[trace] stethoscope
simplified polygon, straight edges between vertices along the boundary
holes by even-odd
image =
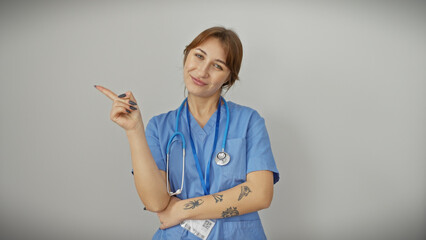
[[[166,152],[166,158],[167,164],[166,168],[167,182],[167,191],[170,196],[181,194],[183,189],[184,181],[185,157],[186,142],[183,134],[178,131],[179,121],[180,116],[182,110],[187,102],[187,97],[182,103],[179,108],[177,113],[175,129],[174,134],[170,138],[167,145]],[[224,135],[222,143],[222,150],[216,154],[215,160],[216,164],[222,166],[227,165],[230,161],[230,155],[225,152],[226,139],[227,137],[229,126],[229,109],[226,101],[221,96],[219,100],[217,111],[215,133],[214,140],[214,144],[211,156],[206,166],[206,175],[204,180],[203,175],[192,137],[191,130],[189,114],[189,110],[188,103],[186,110],[189,133],[191,145],[192,150],[197,169],[201,182],[205,195],[208,195],[210,190],[210,182],[209,178],[211,161],[216,147],[219,126],[221,105],[221,101],[223,101],[225,106],[227,115],[226,120],[226,126]],[[182,176],[181,187],[175,192],[170,192],[169,179],[169,163],[170,147],[173,139],[178,136],[181,138],[183,151],[182,156]]]

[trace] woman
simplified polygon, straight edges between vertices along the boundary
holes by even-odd
[[[273,195],[273,186],[280,178],[272,153],[264,119],[253,109],[226,100],[220,95],[232,86],[238,78],[243,53],[241,42],[235,32],[221,27],[212,27],[200,33],[184,50],[184,82],[189,94],[178,109],[153,117],[148,123],[145,131],[135,98],[130,91],[118,96],[109,90],[100,86],[94,86],[114,101],[110,116],[112,120],[125,129],[130,144],[134,179],[138,194],[147,210],[157,213],[161,226],[152,239],[266,239],[264,231],[257,211],[270,207]],[[186,155],[182,155],[184,147]]]

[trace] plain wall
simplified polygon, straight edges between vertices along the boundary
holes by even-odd
[[[103,85],[118,94],[131,90],[136,97],[146,124],[152,116],[177,108],[184,97],[182,66],[183,49],[202,30],[215,25],[229,27],[238,33],[244,45],[244,58],[239,81],[225,98],[256,109],[265,118],[281,179],[275,186],[275,194],[271,207],[260,212],[268,239],[309,240],[331,239],[348,240],[424,240],[426,184],[426,3],[422,1],[70,1],[1,1],[0,6],[0,144],[0,239],[15,239],[150,239],[160,224],[156,215],[145,211],[134,186],[129,146],[124,130],[109,119],[111,101],[94,88],[94,84]]]

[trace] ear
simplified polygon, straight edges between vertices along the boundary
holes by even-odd
[[[228,85],[230,83],[231,79],[231,73],[229,73],[229,76],[228,76],[226,81],[223,83],[222,87]]]

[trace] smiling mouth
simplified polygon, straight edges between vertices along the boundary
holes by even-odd
[[[198,79],[191,76],[192,79],[195,84],[199,86],[203,86],[207,85],[207,84]]]

